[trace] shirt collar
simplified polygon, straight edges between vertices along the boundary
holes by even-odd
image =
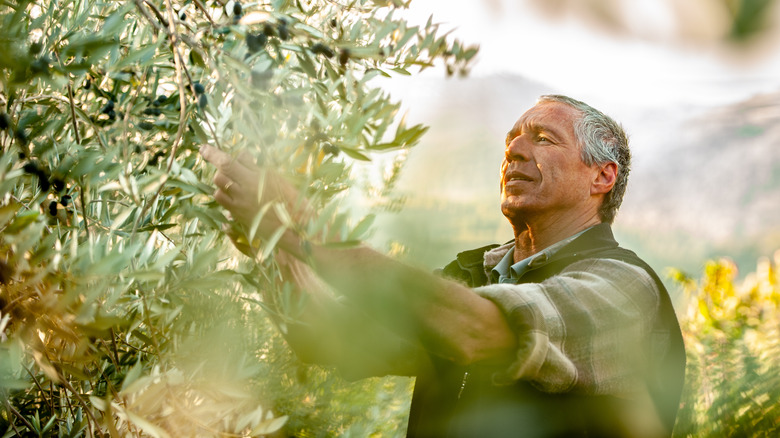
[[[516,283],[523,274],[529,270],[543,265],[559,251],[589,229],[589,228],[579,232],[552,245],[539,252],[528,257],[516,263],[513,263],[514,251],[514,244],[501,246],[501,249],[507,248],[507,251],[497,264],[491,269],[491,283]]]

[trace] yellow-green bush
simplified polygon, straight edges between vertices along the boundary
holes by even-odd
[[[707,262],[701,279],[696,281],[679,272],[674,273],[675,278],[687,291],[687,303],[681,316],[688,358],[686,386],[674,436],[708,437],[713,436],[777,436],[780,430],[780,370],[777,366],[777,359],[780,355],[780,278],[778,270],[780,250],[772,262],[767,258],[759,260],[756,271],[745,276],[744,280],[737,282],[737,266],[728,259]]]

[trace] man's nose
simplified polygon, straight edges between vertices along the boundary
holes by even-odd
[[[529,156],[528,143],[522,136],[518,136],[510,141],[505,150],[505,158],[507,162],[518,161],[529,161]]]

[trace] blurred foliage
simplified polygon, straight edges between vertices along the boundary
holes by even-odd
[[[256,259],[239,258],[222,233],[225,216],[210,197],[213,168],[202,161],[196,147],[205,142],[236,154],[245,150],[260,163],[283,172],[302,188],[322,213],[310,224],[284,224],[335,243],[360,241],[371,228],[371,215],[355,221],[344,205],[351,189],[371,194],[374,208],[398,208],[391,190],[406,150],[416,143],[427,128],[407,125],[398,116],[399,104],[369,82],[375,76],[403,75],[438,64],[449,74],[466,73],[477,50],[441,34],[433,21],[415,27],[393,16],[408,3],[400,0],[269,0],[244,4],[225,0],[43,1],[7,0],[0,5],[0,387],[0,433],[4,436],[255,436],[273,433],[318,436],[403,433],[410,383],[408,379],[374,379],[347,385],[326,370],[301,364],[286,347],[277,330],[297,309],[273,261],[275,238],[263,241]],[[378,178],[359,178],[360,172],[376,171],[375,155],[394,152]]]
[[[688,358],[686,384],[680,411],[675,428],[675,436],[735,436],[774,437],[780,433],[780,371],[775,364],[780,351],[780,250],[771,261],[765,257],[759,261],[756,271],[747,275],[740,285],[735,284],[738,267],[728,259],[708,262],[702,277],[698,282],[678,270],[671,275],[688,293],[685,315],[681,315]]]
[[[533,0],[529,2],[552,16],[564,16],[570,13],[598,24],[605,28],[622,33],[644,35],[647,28],[636,29],[636,23],[627,11],[639,7],[639,11],[664,15],[664,26],[672,26],[672,34],[684,41],[713,41],[719,43],[738,43],[740,48],[745,48],[741,43],[753,43],[757,37],[766,36],[772,37],[770,30],[778,25],[777,0],[689,0],[685,2],[674,0],[660,0],[642,5],[632,0]]]

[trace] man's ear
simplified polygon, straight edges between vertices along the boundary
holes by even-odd
[[[618,169],[616,162],[608,162],[597,166],[598,172],[591,186],[591,194],[594,195],[608,193],[613,187],[616,181]]]

